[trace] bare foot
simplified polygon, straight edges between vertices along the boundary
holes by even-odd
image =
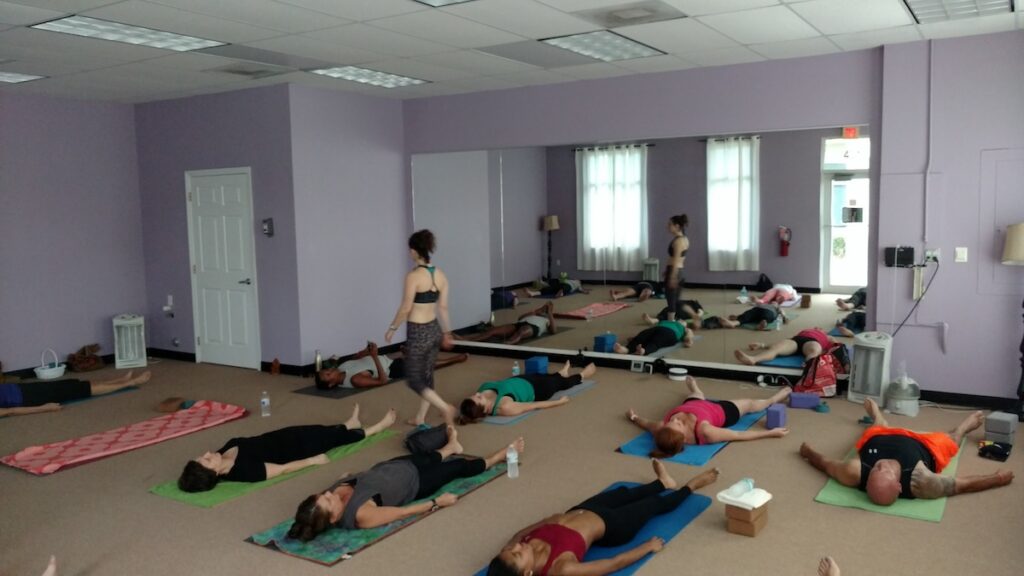
[[[658,322],[658,320],[647,313],[643,313],[642,316],[643,321],[647,324],[652,325],[656,325]]]
[[[695,491],[705,486],[712,484],[718,479],[720,472],[719,468],[712,468],[701,473],[690,480],[686,485],[691,491]]]
[[[570,361],[568,360],[567,359],[563,367],[557,373],[564,377],[568,377],[571,365]]]
[[[360,407],[359,403],[355,403],[352,414],[348,420],[344,424],[347,429],[351,430],[355,429],[362,428],[362,425],[359,418]]]
[[[818,576],[840,576],[840,571],[838,566],[831,557],[826,556],[826,557],[821,558],[818,569]]]
[[[421,425],[425,424],[425,421],[417,418],[410,418],[405,421],[405,423],[411,426],[417,427]]]
[[[759,331],[763,331],[767,330],[768,325],[767,321],[762,319],[758,324],[757,328]]]
[[[626,354],[628,353],[628,349],[624,346],[617,342],[613,344],[613,349],[616,353],[621,354]]]
[[[455,427],[449,425],[446,430],[448,437],[448,441],[444,449],[452,454],[463,454],[463,446],[458,441],[458,433]]]
[[[749,344],[748,345],[748,350],[754,351],[761,350],[766,348],[765,344],[761,342],[753,342]]]
[[[136,385],[143,384],[147,382],[151,379],[152,375],[151,371],[147,370],[135,378],[131,379]]]
[[[646,352],[643,346],[637,346],[635,350],[635,353],[642,356],[646,356]]]
[[[57,562],[55,556],[51,556],[47,567],[45,571],[41,576],[56,576],[57,570]]]
[[[969,416],[962,424],[965,434],[973,431],[978,428],[984,423],[985,417],[983,411],[976,411]]]
[[[519,437],[513,441],[510,445],[515,448],[516,452],[520,454],[524,453],[525,447],[525,442],[523,437]]]
[[[371,429],[365,431],[367,435],[371,435],[389,428],[394,424],[397,419],[397,414],[396,409],[392,408],[387,411],[385,415],[378,423],[371,427]]]
[[[750,366],[752,366],[756,364],[754,360],[751,357],[740,350],[735,350],[734,353],[735,358],[741,363]]]
[[[842,298],[838,298],[836,301],[837,306],[841,309],[844,310],[848,310],[852,309],[852,305],[849,303],[845,302]]]
[[[610,297],[613,302],[617,302],[617,296],[615,290],[609,290],[609,295]]]
[[[594,363],[590,363],[581,370],[580,375],[584,380],[592,376],[596,373],[596,366]]]
[[[668,473],[663,463],[659,459],[652,458],[651,461],[654,471],[661,482],[665,489],[675,489],[678,485],[674,478]]]
[[[776,394],[771,397],[770,400],[773,404],[776,403],[785,403],[786,399],[791,395],[792,390],[789,386],[785,386],[776,393]]]

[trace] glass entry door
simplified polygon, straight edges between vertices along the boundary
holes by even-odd
[[[824,259],[826,267],[826,291],[846,293],[868,285],[869,229],[869,207],[870,195],[868,178],[860,175],[834,173],[827,176],[827,206],[828,220],[826,225],[824,249],[829,251]]]

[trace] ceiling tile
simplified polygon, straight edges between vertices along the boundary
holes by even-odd
[[[66,13],[58,11],[50,10],[29,6],[0,1],[0,24],[17,25],[25,26],[35,24],[62,17]]]
[[[615,77],[632,74],[632,71],[615,65],[603,62],[594,62],[596,63],[559,68],[558,72],[567,76],[578,79],[595,79]]]
[[[618,28],[616,32],[660,50],[667,53],[685,53],[738,46],[736,42],[702,24],[696,20],[689,18]]]
[[[509,80],[493,77],[481,77],[477,77],[453,80],[446,83],[468,90],[479,91],[483,91],[507,89],[518,87],[522,85]]]
[[[158,67],[178,68],[176,69],[199,71],[226,66],[236,62],[234,59],[213,55],[194,52],[180,52],[157,58],[144,61],[150,65]]]
[[[446,12],[528,38],[539,39],[567,35],[596,30],[598,26],[535,1],[531,0],[477,0],[444,8]]]
[[[839,52],[841,50],[825,37],[813,38],[751,45],[747,48],[769,59],[782,59],[802,57]]]
[[[384,92],[393,97],[410,98],[417,98],[457,94],[466,92],[466,89],[456,85],[438,84],[424,84],[391,89],[385,89]]]
[[[933,39],[1001,32],[1015,29],[1015,15],[1010,13],[979,17],[965,18],[943,22],[924,24],[918,26],[921,33],[926,38]]]
[[[646,73],[661,72],[693,68],[694,64],[683,60],[673,55],[661,55],[648,58],[641,58],[616,62],[616,66],[624,68],[640,73]]]
[[[0,52],[8,47],[32,54],[65,56],[71,59],[83,59],[94,58],[98,60],[110,60],[126,62],[158,57],[167,55],[170,51],[161,49],[77,36],[28,28],[15,28],[0,33]]]
[[[706,16],[698,18],[700,22],[743,44],[752,44],[787,41],[817,37],[821,35],[812,27],[785,6],[775,6],[744,11]]]
[[[131,0],[124,2],[88,11],[84,15],[95,18],[107,20],[228,43],[243,43],[282,35],[280,31],[256,27],[238,22],[200,15],[171,7],[138,0]]]
[[[830,35],[902,26],[915,23],[902,2],[895,0],[811,0],[807,2],[790,4],[791,9],[823,34]]]
[[[719,66],[752,62],[762,61],[766,59],[758,54],[753,52],[745,47],[733,47],[713,50],[690,53],[685,56],[686,60],[691,61],[701,66]]]
[[[350,22],[349,20],[267,0],[152,0],[157,3],[175,7],[192,12],[245,23],[265,28],[293,33],[297,33],[341,25]]]
[[[335,43],[371,52],[402,57],[416,56],[451,51],[452,47],[447,45],[405,35],[364,24],[351,24],[302,34],[302,36],[318,40]]]
[[[322,41],[299,35],[289,35],[271,39],[247,43],[246,45],[256,48],[315,59],[337,64],[356,64],[385,59],[386,55],[343,46],[339,44]]]
[[[429,10],[405,15],[381,19],[373,21],[373,25],[396,32],[461,48],[473,48],[513,42],[524,39],[519,36],[437,10]]]
[[[888,44],[895,44],[920,40],[923,38],[915,24],[893,28],[835,35],[828,37],[843,50],[849,51],[872,48]]]
[[[632,0],[538,0],[542,3],[565,12],[572,12],[598,8],[618,6],[629,3]]]
[[[51,77],[73,74],[82,71],[82,68],[57,62],[28,62],[19,60],[5,63],[0,63],[0,71]]]
[[[437,65],[466,71],[473,74],[490,75],[515,72],[516,71],[536,69],[536,67],[529,64],[472,50],[459,51],[420,56],[414,59]]]
[[[280,2],[355,21],[363,21],[432,9],[425,5],[407,0],[277,0]]]
[[[535,85],[548,84],[569,81],[569,77],[547,70],[532,70],[499,75],[494,76],[497,78],[502,79],[522,85]]]
[[[465,78],[475,75],[467,71],[454,69],[409,59],[392,59],[366,64],[367,68],[434,82],[459,78]]]
[[[695,16],[739,11],[762,7],[779,5],[779,0],[661,0],[664,2],[680,10],[688,16]]]
[[[117,0],[6,0],[8,2],[52,10],[67,14],[75,14],[101,6],[115,3]]]

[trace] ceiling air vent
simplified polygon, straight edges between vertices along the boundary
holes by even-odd
[[[649,0],[638,2],[626,3],[616,6],[608,6],[600,8],[573,12],[573,15],[598,25],[606,29],[649,23],[687,17],[684,13],[673,7],[657,0]]]
[[[224,66],[205,70],[209,72],[222,73],[241,77],[249,79],[260,79],[294,72],[295,70],[289,68],[276,66],[260,63],[249,63],[237,62]]]

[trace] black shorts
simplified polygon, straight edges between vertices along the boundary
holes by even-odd
[[[740,420],[740,413],[736,404],[730,401],[724,401],[706,400],[709,402],[720,405],[723,409],[725,416],[725,423],[720,427],[725,428],[733,426]],[[700,400],[697,398],[688,398],[682,403],[684,404],[689,401]]]
[[[536,339],[539,335],[539,331],[538,327],[530,323],[526,322],[518,322],[514,325],[516,334],[525,326],[531,328],[531,337]]]
[[[405,375],[405,362],[403,358],[394,358],[388,372],[389,379],[402,379]]]
[[[704,329],[718,329],[723,328],[719,316],[710,316],[705,318],[701,322],[701,327]]]
[[[803,354],[803,347],[806,343],[811,342],[817,342],[814,338],[798,336],[795,336],[791,338],[797,345],[797,354]]]
[[[64,403],[91,397],[91,388],[89,382],[75,379],[67,379],[52,381],[42,381],[18,385],[22,393],[22,406],[39,406],[49,403]]]

